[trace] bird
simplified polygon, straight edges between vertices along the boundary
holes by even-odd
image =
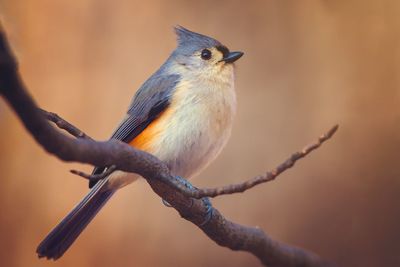
[[[187,29],[179,25],[174,27],[177,38],[177,45],[168,58],[155,73],[150,76],[136,92],[122,121],[110,137],[124,142],[137,149],[145,151],[157,157],[167,165],[173,175],[184,179],[188,179],[198,174],[214,160],[226,144],[230,136],[236,110],[235,75],[235,62],[245,54],[239,51],[232,52],[224,45],[213,38]],[[120,189],[140,178],[137,174],[120,171],[115,171],[103,179],[96,181],[92,179],[89,183],[90,191],[77,205],[44,239],[39,245],[36,251],[39,257],[56,260],[64,254],[109,199]],[[101,174],[107,170],[103,167],[95,167],[92,174]]]

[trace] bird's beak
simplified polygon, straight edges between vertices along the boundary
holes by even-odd
[[[243,56],[244,53],[239,51],[234,51],[236,52],[231,52],[225,57],[220,61],[224,61],[226,63],[232,63],[239,59],[239,58]]]

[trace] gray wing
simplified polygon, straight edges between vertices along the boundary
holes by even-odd
[[[154,75],[146,81],[139,89],[135,95],[132,102],[128,108],[127,115],[112,135],[111,138],[123,141],[128,143],[134,139],[138,135],[163,111],[167,108],[170,103],[171,96],[177,83],[179,82],[179,75]]]
[[[114,132],[111,137],[111,139],[116,139],[128,143],[132,141],[137,136],[155,119],[169,106],[171,97],[176,85],[180,79],[180,75],[159,75],[156,73],[146,81],[139,89],[135,95],[127,113],[127,115]],[[92,174],[97,174],[102,172],[106,169],[103,167],[95,167]],[[93,181],[89,181],[89,188],[91,188],[97,183]]]

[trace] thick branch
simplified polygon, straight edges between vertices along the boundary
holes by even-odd
[[[138,173],[146,179],[154,191],[174,207],[183,217],[196,225],[213,240],[220,245],[236,250],[248,251],[256,256],[267,266],[328,266],[329,264],[314,254],[299,248],[292,247],[273,240],[260,229],[243,226],[227,220],[218,210],[213,209],[212,216],[208,223],[202,224],[207,213],[207,207],[202,200],[191,199],[183,194],[185,187],[176,181],[169,171],[166,165],[150,154],[135,149],[124,143],[114,140],[99,142],[86,138],[71,138],[62,134],[49,124],[24,87],[17,70],[17,64],[9,49],[4,33],[0,31],[0,92],[16,113],[28,131],[45,150],[65,161],[74,161],[103,167],[115,165],[117,169],[125,171]]]

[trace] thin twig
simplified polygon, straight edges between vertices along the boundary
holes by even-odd
[[[294,166],[295,163],[300,159],[304,157],[314,150],[318,148],[323,143],[331,138],[337,130],[339,126],[335,125],[328,131],[324,134],[319,137],[317,141],[307,146],[300,151],[294,153],[285,161],[272,170],[267,172],[263,175],[257,176],[244,182],[236,184],[233,184],[215,188],[204,188],[193,191],[193,195],[190,196],[196,198],[209,197],[214,197],[223,195],[236,193],[243,192],[257,185],[274,180],[280,174]]]
[[[59,116],[58,114],[44,110],[39,108],[40,111],[45,115],[46,119],[56,124],[58,128],[62,129],[66,131],[73,136],[78,137],[76,138],[93,139],[90,137],[78,128],[68,122]]]
[[[112,165],[103,172],[98,174],[88,174],[84,172],[77,170],[70,170],[71,173],[82,177],[88,180],[94,181],[98,181],[105,178],[115,171],[117,169],[115,165]]]

